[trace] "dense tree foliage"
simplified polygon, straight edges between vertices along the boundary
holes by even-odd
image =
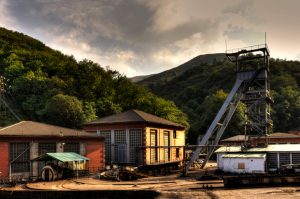
[[[175,102],[188,116],[190,123],[189,142],[194,143],[198,135],[204,134],[218,111],[231,88],[234,84],[235,78],[234,65],[225,59],[214,63],[207,63],[199,62],[198,65],[194,62],[192,67],[181,74],[172,77],[173,71],[166,71],[163,75],[169,77],[170,81],[159,81],[156,75],[142,81],[141,83],[147,86],[156,94],[164,97]],[[289,61],[277,59],[270,59],[271,94],[274,101],[272,105],[272,118],[274,123],[273,132],[286,132],[300,126],[300,62],[296,61]],[[241,105],[236,112],[232,121],[225,133],[224,136],[225,137],[243,133],[242,117],[243,119],[243,105]]]
[[[6,95],[11,106],[21,115],[23,119],[41,121],[60,125],[68,127],[79,127],[82,122],[86,122],[94,119],[97,117],[101,117],[135,108],[140,110],[145,111],[188,126],[187,118],[183,112],[179,110],[173,102],[164,99],[153,94],[141,86],[134,84],[127,78],[116,71],[108,69],[104,69],[98,64],[88,60],[78,62],[71,56],[67,56],[46,46],[42,43],[23,34],[0,28],[0,75],[6,77]],[[2,125],[6,124],[11,121],[11,117],[8,116],[1,121]]]

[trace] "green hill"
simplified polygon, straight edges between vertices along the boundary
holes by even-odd
[[[81,123],[89,121],[96,118],[131,109],[139,109],[188,126],[185,114],[177,108],[173,102],[164,99],[156,96],[141,86],[134,84],[127,78],[116,71],[104,69],[98,64],[88,60],[76,61],[73,56],[68,56],[61,53],[48,47],[39,41],[32,38],[21,33],[11,31],[4,28],[0,28],[0,76],[5,78],[2,85],[5,92],[2,94],[13,108],[23,119],[39,121],[70,127],[79,127]],[[13,117],[4,111],[0,111],[0,125],[2,126],[14,122]]]
[[[212,54],[200,55],[183,64],[179,66],[163,72],[158,74],[151,75],[150,77],[145,78],[140,81],[139,82],[143,85],[148,87],[152,90],[154,90],[167,82],[168,82],[175,78],[180,76],[185,72],[195,67],[199,66],[199,64],[213,65],[215,63],[219,61],[221,61],[225,59],[225,54],[223,53],[219,53],[217,54]]]
[[[139,82],[145,79],[150,77],[151,76],[153,75],[142,75],[140,76],[136,76],[129,78],[132,82]]]
[[[199,59],[208,55],[199,56],[174,69],[152,76],[140,82],[141,84],[146,86],[156,94],[173,101],[188,115],[191,128],[190,128],[188,140],[191,143],[195,143],[196,139],[199,134],[204,134],[226,97],[226,93],[228,93],[233,85],[235,80],[234,65],[224,58],[224,54],[212,54],[208,56],[213,57],[220,57],[212,62],[204,62]],[[272,95],[274,102],[272,106],[272,116],[274,123],[274,131],[284,132],[300,126],[300,61],[289,61],[276,59],[270,59],[270,71]],[[243,132],[242,124],[243,114],[242,104],[236,112],[232,121],[225,133],[225,137]],[[179,70],[182,72],[175,73]]]

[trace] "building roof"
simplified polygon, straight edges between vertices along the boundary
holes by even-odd
[[[32,160],[33,161],[48,161],[57,160],[63,162],[67,162],[80,161],[89,160],[89,158],[87,158],[76,153],[72,152],[62,152],[58,153],[46,153]]]
[[[237,135],[232,137],[231,137],[221,140],[224,141],[233,141],[231,142],[240,141],[245,141],[245,135]],[[247,136],[246,136],[247,138],[249,137]]]
[[[220,153],[235,152],[241,152],[242,150],[241,151],[241,146],[223,146],[225,147],[221,147],[216,150],[215,153]]]
[[[85,123],[86,125],[91,124],[106,124],[125,123],[134,123],[138,122],[151,123],[159,124],[176,127],[184,128],[184,126],[167,120],[151,114],[143,112],[144,111],[134,110],[135,109],[120,113],[105,117],[99,119],[91,122]]]
[[[0,137],[53,137],[102,137],[100,136],[95,134],[89,133],[82,131],[63,127],[36,122],[30,121],[21,121],[21,122],[5,127],[1,129],[0,130]]]
[[[277,133],[273,133],[268,136],[268,138],[300,138],[300,135],[297,135],[289,133],[275,132]],[[222,142],[232,142],[245,141],[245,136],[248,140],[248,136],[242,135],[235,135],[237,136],[230,137],[222,140]],[[255,139],[260,138],[260,137],[253,137]],[[261,137],[261,138],[263,138],[265,137]]]
[[[243,150],[241,146],[227,146],[221,147],[215,151],[216,153],[239,152],[278,152],[300,152],[300,144],[272,144],[265,147],[261,147],[251,148]]]
[[[242,153],[244,154],[226,154],[221,157],[224,158],[265,158],[266,156],[266,154],[256,154],[252,153],[248,154],[246,153]]]

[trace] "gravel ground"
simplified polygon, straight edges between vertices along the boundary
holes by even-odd
[[[275,187],[246,188],[240,189],[228,189],[224,188],[222,181],[218,180],[210,181],[201,181],[197,180],[199,173],[204,171],[189,171],[189,177],[178,178],[178,174],[168,175],[170,176],[150,177],[141,179],[134,181],[121,182],[115,181],[102,180],[95,178],[90,178],[86,177],[77,179],[62,180],[51,182],[46,182],[28,183],[25,185],[19,185],[13,188],[0,187],[0,190],[55,190],[64,190],[62,191],[71,190],[152,190],[160,192],[159,198],[185,198],[189,199],[194,198],[201,198],[206,199],[211,198],[215,199],[219,198],[230,199],[271,199],[283,198],[287,199],[292,198],[300,198],[300,187],[295,186]],[[213,169],[214,165],[210,165],[208,169]]]

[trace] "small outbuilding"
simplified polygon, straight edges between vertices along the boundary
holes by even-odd
[[[266,154],[257,154],[253,153],[247,154],[243,154],[237,153],[239,154],[225,154],[223,155],[218,163],[219,169],[221,169],[225,172],[236,173],[265,173],[266,161]]]
[[[254,173],[275,172],[279,171],[290,165],[291,166],[300,165],[300,144],[274,144],[264,147],[256,147],[245,149],[242,148],[242,146],[225,146],[220,148],[216,150],[218,168],[225,172],[240,173]]]
[[[44,167],[43,168],[41,173],[42,179],[46,181],[50,181],[58,179],[63,177],[66,178],[76,176],[83,174],[87,174],[89,170],[89,166],[88,164],[89,160],[90,159],[73,152],[62,152],[58,153],[46,153],[32,160],[33,162],[37,161],[40,162],[44,162],[46,166]]]
[[[82,125],[84,130],[93,134],[97,134],[105,137],[105,146],[106,150],[105,157],[107,164],[129,164],[138,166],[147,165],[177,164],[183,161],[184,156],[185,134],[185,127],[181,125],[139,110],[130,110],[125,112],[112,115]]]

